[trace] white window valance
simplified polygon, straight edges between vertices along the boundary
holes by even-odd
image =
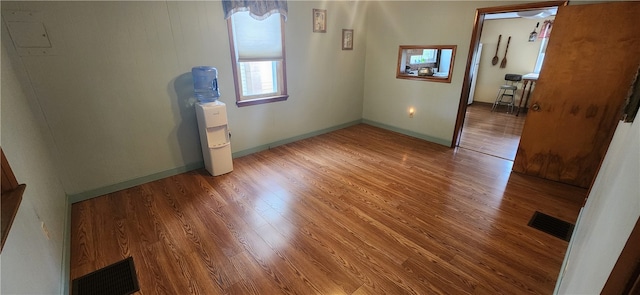
[[[287,0],[223,0],[222,2],[225,19],[228,19],[233,13],[244,11],[249,11],[249,13],[255,20],[263,20],[275,13],[281,14],[286,21],[288,11]]]

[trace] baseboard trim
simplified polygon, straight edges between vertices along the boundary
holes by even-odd
[[[65,226],[63,234],[62,256],[61,275],[62,280],[60,290],[60,294],[70,294],[71,292],[69,287],[70,281],[70,269],[71,247],[71,204],[69,201],[69,196],[67,195],[65,199],[66,212],[65,217]]]
[[[104,195],[153,181],[176,175],[190,171],[204,168],[204,162],[197,162],[183,166],[134,179],[115,184],[68,196],[68,202],[71,204],[79,202]],[[262,145],[249,149],[233,153],[231,157],[236,158],[259,152],[265,150],[278,146],[301,140],[348,127],[362,123],[362,120],[357,120],[308,133]]]
[[[237,158],[279,146],[345,128],[362,123],[397,132],[409,136],[421,139],[446,146],[450,146],[451,141],[426,135],[412,131],[381,123],[365,119],[360,119],[312,132],[273,142],[233,153],[231,157]],[[68,196],[67,201],[69,205],[86,200],[118,191],[153,181],[161,179],[190,171],[204,168],[204,162],[196,162],[179,167],[115,184]]]
[[[576,220],[575,227],[566,250],[565,254],[556,283],[554,290],[553,295],[559,294],[561,285],[564,277],[569,257],[570,257],[571,251],[574,244],[572,241],[575,241],[575,236],[578,231],[578,227],[585,207],[583,206],[580,210],[578,216]]]
[[[277,141],[271,143],[240,151],[233,153],[232,157],[236,158],[244,156],[273,148],[282,145],[305,139],[323,134],[345,128],[362,123],[362,119],[349,122],[331,127],[308,133],[281,140]]]
[[[68,196],[70,204],[79,202],[118,191],[153,181],[176,175],[194,170],[200,169],[204,167],[204,162],[196,162],[180,167],[175,168],[130,180],[115,184],[95,189],[81,193]]]
[[[385,129],[399,133],[409,136],[421,139],[449,147],[451,146],[451,139],[443,139],[430,136],[404,129],[389,125],[373,121],[366,119],[362,119],[362,123]]]

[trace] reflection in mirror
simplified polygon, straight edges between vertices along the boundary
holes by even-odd
[[[421,80],[450,83],[451,79],[456,49],[457,45],[424,46],[416,45],[400,45],[398,55],[398,65],[396,74],[396,78],[402,79]]]

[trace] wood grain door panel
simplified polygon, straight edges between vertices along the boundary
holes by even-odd
[[[587,188],[591,185],[607,149],[621,113],[622,108],[640,61],[640,25],[636,22],[640,11],[640,2],[619,2],[615,3],[580,5],[560,7],[555,21],[544,64],[531,99],[531,104],[539,106],[539,111],[529,110],[514,163],[513,171]]]

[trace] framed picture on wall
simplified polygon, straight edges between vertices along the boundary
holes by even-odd
[[[342,32],[342,50],[353,50],[353,37],[354,32],[353,29],[343,29]]]
[[[317,9],[313,9],[313,19],[312,17],[313,25],[313,32],[324,33],[326,33],[326,10]]]

